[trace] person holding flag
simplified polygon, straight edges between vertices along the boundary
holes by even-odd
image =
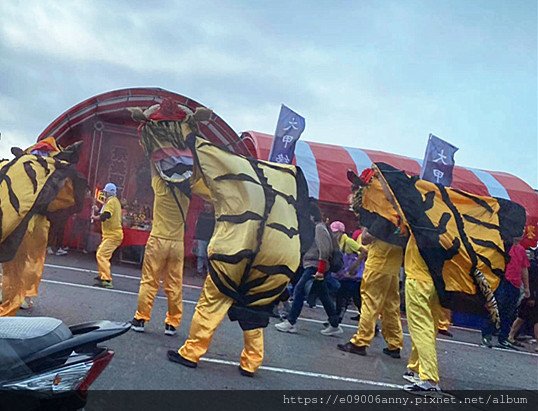
[[[98,268],[98,277],[95,278],[99,280],[97,285],[106,288],[113,288],[110,266],[110,260],[114,252],[120,245],[123,239],[121,203],[117,197],[117,188],[115,184],[111,183],[107,183],[103,189],[106,199],[105,203],[100,212],[97,206],[93,206],[93,213],[92,218],[95,220],[100,220],[102,224],[102,240],[97,250],[96,257]]]

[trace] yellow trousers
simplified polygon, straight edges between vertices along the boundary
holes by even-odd
[[[2,303],[0,306],[0,317],[7,316],[15,316],[25,298],[26,292],[31,282],[31,278],[29,274],[27,260],[28,250],[31,240],[31,232],[27,231],[13,259],[3,263]]]
[[[441,317],[439,318],[438,329],[441,330],[448,331],[448,330],[452,323],[451,322],[451,317],[452,313],[450,309],[447,309],[442,307],[441,313]]]
[[[401,349],[403,346],[403,335],[400,314],[399,277],[399,273],[383,273],[370,270],[365,270],[361,284],[361,314],[358,329],[354,336],[351,338],[350,342],[357,346],[369,346],[375,335],[375,324],[377,319],[381,314],[382,328],[382,333],[389,349]]]
[[[177,328],[180,323],[182,315],[182,288],[184,257],[184,245],[183,241],[164,239],[150,236],[147,243],[145,251],[138,300],[138,306],[135,315],[135,319],[149,321],[151,317],[151,313],[155,297],[159,288],[159,283],[162,279],[165,293],[166,293],[168,302],[168,309],[166,316],[165,323]]]
[[[104,237],[101,242],[97,250],[96,255],[99,276],[102,281],[112,281],[111,271],[110,266],[110,260],[115,250],[121,245],[122,239]]]
[[[200,298],[196,306],[188,338],[184,344],[178,351],[181,356],[193,362],[197,363],[202,356],[206,353],[208,349],[215,331],[226,315],[234,301],[220,292],[215,285],[210,276],[207,276]],[[241,354],[240,363],[241,368],[250,372],[255,372],[262,364],[264,352],[263,329],[260,328],[243,332],[244,346]]]
[[[45,216],[38,215],[35,216],[29,240],[27,259],[27,266],[29,281],[26,293],[26,297],[36,297],[38,294],[38,288],[41,280],[45,262],[49,229],[51,224]]]
[[[438,366],[436,348],[436,342],[437,326],[442,313],[442,309],[433,282],[428,282],[407,278],[405,286],[406,298],[406,311],[408,326],[412,344],[412,350],[409,358],[407,367],[414,372],[419,374],[420,379],[424,381],[428,380],[437,383],[439,382]]]

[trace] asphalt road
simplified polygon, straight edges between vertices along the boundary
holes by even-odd
[[[166,310],[166,301],[161,291],[155,302],[152,321],[147,325],[144,335],[131,331],[105,344],[116,352],[112,362],[92,386],[95,390],[130,390],[171,389],[206,390],[210,389],[287,390],[353,390],[400,389],[406,382],[402,378],[410,348],[409,335],[404,321],[404,347],[401,360],[393,359],[382,354],[384,343],[382,337],[376,337],[366,357],[339,352],[335,344],[347,340],[353,333],[356,326],[349,318],[352,314],[346,314],[343,337],[324,337],[319,332],[325,319],[322,308],[305,308],[299,323],[299,333],[295,335],[279,333],[271,323],[265,332],[265,357],[263,366],[254,378],[246,378],[239,375],[237,367],[242,345],[242,334],[238,324],[225,320],[217,331],[209,351],[197,369],[191,370],[166,360],[166,350],[178,348],[186,338],[195,305],[200,292],[201,278],[185,275],[183,320],[176,336],[165,336],[163,322]],[[48,257],[37,303],[31,310],[23,311],[21,315],[58,317],[69,325],[100,319],[129,321],[135,313],[140,272],[136,266],[113,265],[115,290],[107,290],[94,287],[95,264],[90,255],[74,254],[64,257]],[[454,329],[454,338],[439,338],[437,345],[442,388],[446,390],[512,390],[517,389],[538,390],[538,355],[534,353],[489,349],[478,345],[480,334],[475,331]]]

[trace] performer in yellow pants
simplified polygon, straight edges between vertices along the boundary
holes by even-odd
[[[452,312],[450,309],[442,308],[441,315],[438,325],[438,333],[449,337],[453,337],[453,335],[449,330],[449,329],[452,324]]]
[[[132,321],[132,330],[140,332],[144,331],[145,322],[150,320],[153,303],[159,287],[159,282],[162,278],[168,302],[168,308],[165,321],[165,335],[175,335],[181,320],[182,312],[182,287],[184,260],[184,218],[189,206],[189,198],[176,188],[170,186],[162,179],[155,175],[152,178],[152,187],[155,195],[154,199],[152,231],[147,243],[145,252],[139,293],[137,310]]]
[[[33,216],[33,226],[30,230],[27,260],[28,280],[28,288],[25,294],[27,306],[30,307],[33,305],[33,298],[37,297],[38,293],[38,288],[40,284],[44,268],[47,246],[48,234],[50,226],[49,220],[45,216],[39,215]]]
[[[196,306],[188,338],[184,344],[178,351],[180,360],[182,364],[195,368],[200,358],[206,353],[208,349],[215,331],[226,315],[234,300],[224,295],[218,290],[210,276],[208,276],[205,281],[201,296]],[[240,370],[243,375],[252,376],[262,363],[264,350],[263,331],[262,327],[254,330],[243,331],[244,345],[240,361]]]
[[[388,346],[382,352],[394,358],[400,358],[400,351],[403,346],[403,337],[400,314],[399,277],[399,272],[402,262],[403,252],[402,248],[385,242],[374,237],[365,229],[362,234],[362,245],[368,245],[368,254],[361,286],[361,312],[358,330],[348,343],[337,345],[340,350],[360,355],[366,355],[366,349],[374,338],[376,321],[381,313],[382,332]]]
[[[121,204],[116,196],[117,192],[116,186],[112,183],[107,183],[103,190],[107,198],[104,206],[99,214],[94,213],[93,218],[98,219],[102,222],[102,241],[97,250],[96,257],[100,282],[96,285],[106,288],[113,288],[112,283],[112,279],[110,267],[110,260],[114,252],[120,245],[123,239]]]
[[[31,277],[29,274],[27,261],[28,257],[28,252],[31,242],[31,231],[27,230],[19,247],[13,259],[3,263],[3,274],[2,303],[0,306],[0,317],[16,315],[24,299],[27,290],[31,282]],[[29,226],[32,222],[30,220]]]
[[[406,248],[405,259],[406,282],[405,286],[406,298],[406,312],[409,331],[412,343],[412,349],[407,368],[404,378],[425,390],[439,390],[439,378],[436,345],[437,326],[442,315],[442,309],[432,278],[424,261],[419,252],[414,236],[411,235]]]

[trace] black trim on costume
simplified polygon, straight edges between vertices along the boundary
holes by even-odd
[[[32,162],[28,160],[23,163],[23,165],[24,169],[32,184],[33,188],[34,195],[37,191],[38,186],[37,177],[36,173],[31,164]]]
[[[252,211],[247,211],[239,215],[220,215],[217,219],[217,221],[222,222],[230,222],[234,224],[240,224],[249,221],[261,221],[264,217]]]
[[[477,219],[467,214],[462,214],[463,218],[471,223],[482,226],[483,227],[499,231],[500,229],[499,225],[494,224],[485,222]]]
[[[214,178],[214,181],[219,181],[228,180],[237,181],[250,182],[258,185],[261,183],[257,181],[251,176],[244,173],[240,173],[238,174],[227,174],[218,176]]]
[[[262,265],[256,265],[252,267],[252,268],[270,276],[271,275],[279,274],[283,274],[287,276],[291,279],[295,274],[295,272],[291,270],[288,266],[284,265],[274,265],[270,266]]]
[[[496,244],[493,242],[488,240],[484,240],[472,237],[471,236],[471,240],[477,245],[496,250],[496,251],[502,255],[504,254],[503,250]]]
[[[48,163],[43,157],[38,155],[34,155],[34,156],[39,164],[42,166],[45,172],[45,176],[47,176],[49,175],[51,171],[49,167]]]
[[[281,232],[287,235],[290,239],[299,234],[299,231],[295,228],[288,228],[285,226],[281,224],[277,223],[272,223],[267,225],[267,227],[269,227]]]
[[[469,193],[462,191],[458,189],[452,188],[453,191],[465,197],[470,199],[476,203],[478,205],[484,208],[489,212],[493,214],[494,212],[493,208],[485,201]]]
[[[493,266],[491,262],[488,258],[484,256],[479,253],[477,253],[478,258],[497,276],[501,278],[502,277],[504,276],[504,271],[498,268],[493,268]]]
[[[232,264],[237,264],[243,260],[247,258],[252,258],[254,253],[251,249],[244,249],[235,254],[231,255],[214,253],[209,257],[209,260],[213,260],[227,263]]]

